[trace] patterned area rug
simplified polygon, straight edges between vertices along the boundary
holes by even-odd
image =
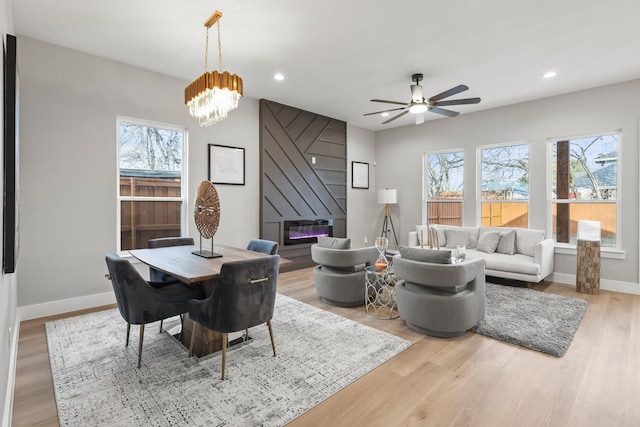
[[[561,357],[565,354],[569,347],[586,309],[587,302],[581,299],[557,295],[526,288],[522,288],[486,283],[486,304],[485,319],[479,322],[472,330],[477,333],[551,355]]]
[[[220,380],[221,354],[199,359],[187,357],[187,350],[167,333],[158,334],[158,324],[147,325],[145,331],[142,367],[137,369],[138,326],[132,327],[129,347],[125,347],[126,324],[116,309],[45,323],[60,426],[139,426],[143,425],[162,426],[282,426],[410,346],[411,342],[300,302],[279,294],[272,323],[278,356],[273,358],[267,326],[251,328],[252,342],[227,352],[226,380]]]

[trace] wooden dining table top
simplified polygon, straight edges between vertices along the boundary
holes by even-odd
[[[199,245],[187,245],[185,246],[176,246],[148,249],[137,249],[128,251],[132,256],[147,265],[188,283],[192,283],[215,279],[219,277],[220,270],[223,264],[228,262],[258,258],[268,256],[267,254],[244,249],[221,245],[214,245],[212,251],[223,256],[216,258],[205,258],[191,253],[200,250]],[[292,262],[281,258],[280,266]]]

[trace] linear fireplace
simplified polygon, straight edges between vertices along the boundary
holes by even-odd
[[[332,238],[333,234],[333,220],[319,219],[317,220],[306,220],[284,221],[284,245],[292,245],[306,243],[313,243],[317,242],[317,237],[327,236]]]

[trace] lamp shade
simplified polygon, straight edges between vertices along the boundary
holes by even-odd
[[[596,241],[600,241],[601,237],[601,222],[597,221],[579,220],[577,228],[577,239],[581,240]]]
[[[381,204],[396,204],[397,202],[397,190],[395,189],[380,189],[382,190],[378,190],[378,203]]]

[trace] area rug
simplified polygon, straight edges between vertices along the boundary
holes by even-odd
[[[486,283],[486,303],[485,318],[476,325],[472,330],[480,334],[558,357],[562,357],[569,347],[586,309],[587,303],[582,299],[557,295],[526,288],[522,288]]]
[[[219,354],[199,359],[187,357],[187,350],[167,333],[159,333],[157,323],[145,327],[143,366],[137,370],[138,327],[132,327],[130,345],[125,347],[126,324],[115,309],[45,323],[60,426],[183,426],[282,426],[410,346],[411,342],[278,294],[272,323],[278,357],[273,357],[267,326],[258,326],[251,329],[252,342],[227,352],[226,380],[220,380],[221,358]]]

